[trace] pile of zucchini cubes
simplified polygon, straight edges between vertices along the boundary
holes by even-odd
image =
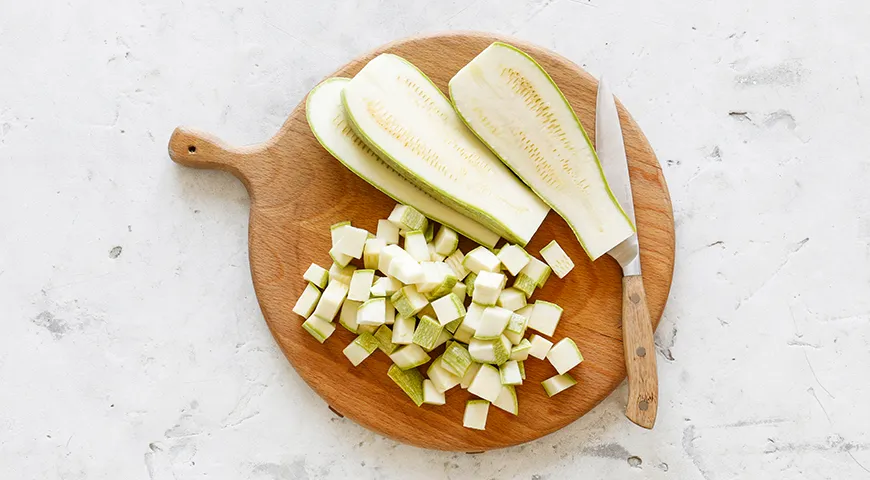
[[[331,226],[333,264],[328,271],[313,263],[303,275],[308,283],[292,310],[306,319],[301,326],[322,344],[335,331],[335,317],[343,327],[358,336],[342,352],[355,367],[380,348],[393,362],[386,374],[417,404],[445,405],[445,392],[458,385],[480,399],[467,401],[463,422],[465,427],[484,430],[490,403],[517,416],[518,402],[515,387],[525,380],[524,362],[530,357],[550,361],[557,374],[541,383],[548,396],[553,396],[577,383],[568,372],[584,360],[573,339],[565,337],[554,343],[543,336],[552,338],[562,315],[562,307],[542,300],[528,302],[537,288],[543,287],[552,272],[562,279],[575,265],[554,240],[540,251],[546,263],[528,254],[521,246],[508,244],[493,252],[481,245],[465,254],[458,247],[458,233],[443,225],[439,228],[413,207],[398,204],[386,220],[378,220],[376,236],[346,221]],[[424,374],[417,368],[431,361],[430,353],[445,343],[445,351],[430,363]],[[363,258],[363,270],[349,264],[352,260]],[[528,330],[538,332],[525,337]]]

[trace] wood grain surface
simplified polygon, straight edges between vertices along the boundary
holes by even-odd
[[[620,266],[608,256],[591,263],[563,220],[552,211],[527,248],[533,255],[555,237],[577,265],[563,281],[554,277],[533,297],[559,303],[565,311],[554,338],[573,337],[586,360],[570,372],[579,384],[549,399],[539,383],[556,373],[548,362],[531,359],[526,364],[527,380],[517,390],[521,411],[516,417],[492,406],[485,432],[463,428],[462,417],[468,393],[457,388],[447,392],[447,405],[416,407],[386,375],[390,360],[379,350],[355,369],[340,352],[355,336],[341,327],[322,345],[301,328],[302,319],[290,311],[305,285],[301,275],[312,262],[329,268],[330,224],[348,219],[358,226],[374,232],[378,218],[386,218],[395,203],[344,167],[318,144],[305,121],[304,100],[292,111],[280,131],[264,144],[233,149],[210,136],[179,127],[170,140],[170,156],[178,163],[199,168],[212,168],[231,172],[245,184],[251,199],[249,247],[253,281],[262,312],[278,344],[297,371],[334,410],[368,428],[396,440],[427,448],[472,452],[484,451],[528,442],[555,431],[585,414],[613,391],[626,376],[621,329],[622,283]],[[428,75],[444,91],[453,74],[493,41],[506,41],[528,52],[547,70],[566,96],[593,139],[597,81],[576,65],[553,52],[513,39],[481,33],[458,32],[399,40],[369,53],[340,68],[333,76],[353,76],[368,60],[385,51],[405,57]],[[658,323],[668,297],[674,263],[674,227],[671,203],[661,167],[639,127],[619,103],[632,182],[649,313],[654,325]],[[460,245],[466,252],[471,245],[467,239]]]

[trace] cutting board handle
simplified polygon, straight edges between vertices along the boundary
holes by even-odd
[[[174,162],[190,167],[205,169],[215,169],[230,172],[243,182],[251,195],[254,193],[252,189],[261,179],[264,174],[263,161],[268,157],[266,144],[238,148],[229,146],[224,142],[209,134],[195,130],[182,127],[177,127],[169,140],[169,154]]]

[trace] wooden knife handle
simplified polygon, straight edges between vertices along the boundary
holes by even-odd
[[[652,326],[646,300],[642,277],[638,275],[623,277],[623,317],[622,321],[624,352],[629,386],[628,401],[626,409],[626,416],[637,425],[649,429],[653,427],[656,419],[658,398],[658,384],[655,349]]]

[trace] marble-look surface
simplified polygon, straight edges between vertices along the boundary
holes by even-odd
[[[870,173],[866,142],[870,117],[870,5],[863,1],[757,0],[718,1],[552,0],[242,2],[191,0],[98,0],[87,2],[5,2],[0,20],[0,479],[217,479],[466,478],[849,479],[870,478]],[[528,445],[474,456],[427,451],[399,445],[331,414],[282,357],[262,320],[249,277],[246,240],[248,198],[241,184],[226,174],[183,169],[171,163],[165,151],[170,132],[179,123],[199,127],[238,145],[261,141],[274,134],[289,112],[322,77],[356,55],[394,38],[446,29],[477,29],[508,33],[556,50],[598,75],[605,73],[658,152],[675,205],[678,252],[672,295],[657,335],[661,401],[657,427],[648,433],[623,418],[624,386],[587,416],[559,432]]]

